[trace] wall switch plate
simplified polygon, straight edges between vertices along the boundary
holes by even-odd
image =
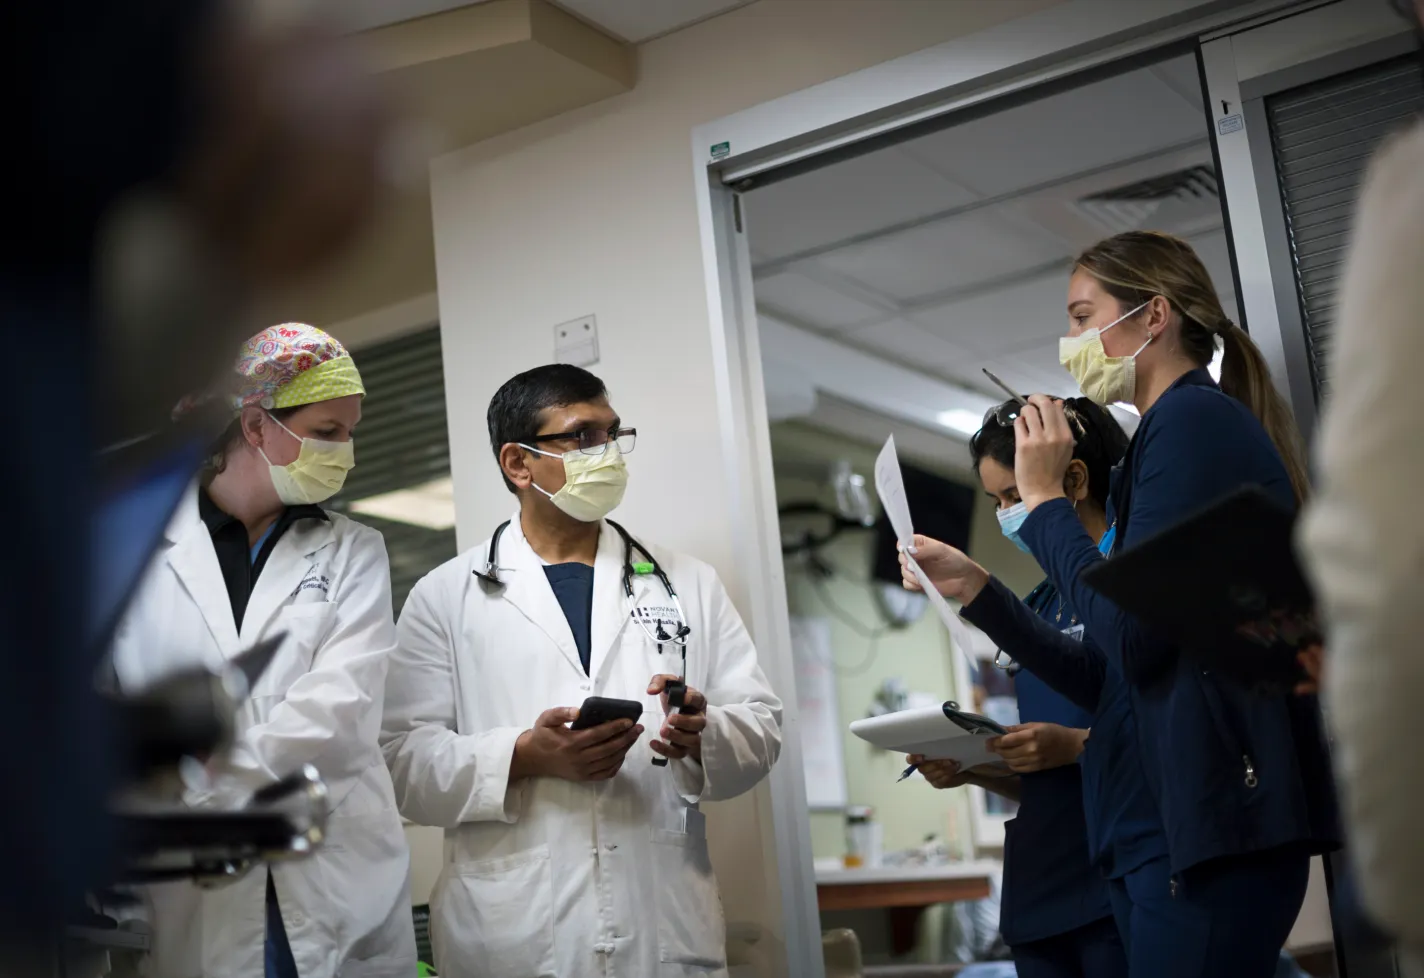
[[[556,362],[582,367],[586,367],[599,363],[599,349],[596,316],[590,315],[579,319],[559,325],[554,328]]]

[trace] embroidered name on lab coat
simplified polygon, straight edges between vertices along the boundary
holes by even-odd
[[[635,621],[645,622],[651,625],[659,621],[668,622],[679,620],[676,608],[670,605],[662,606],[637,606],[632,609],[632,616]]]
[[[327,576],[313,572],[307,574],[291,595],[295,597],[308,590],[314,590],[319,591],[323,594],[329,596],[331,582]]]

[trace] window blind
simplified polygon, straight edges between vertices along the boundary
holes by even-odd
[[[1329,363],[1339,279],[1349,239],[1351,219],[1370,157],[1389,134],[1409,124],[1424,107],[1424,90],[1417,56],[1408,54],[1267,97],[1265,103],[1276,171],[1281,193],[1305,337],[1317,400],[1322,402],[1328,394]]]

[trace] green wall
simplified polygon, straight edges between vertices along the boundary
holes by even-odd
[[[941,699],[962,699],[962,691],[954,689],[953,648],[948,633],[930,608],[911,626],[885,634],[878,642],[873,660],[866,665],[871,643],[827,609],[826,600],[869,629],[884,622],[868,581],[875,535],[872,531],[845,531],[820,552],[839,572],[816,589],[801,559],[787,558],[786,577],[790,614],[822,617],[831,621],[832,651],[839,668],[837,683],[849,803],[874,807],[883,828],[885,853],[916,846],[932,833],[940,837],[954,854],[969,856],[970,818],[966,791],[937,791],[918,777],[896,785],[904,758],[871,747],[848,732],[848,723],[865,715],[885,677],[899,676],[910,690],[930,693]],[[847,461],[870,482],[878,447],[849,441],[796,422],[772,425],[771,437],[779,505],[804,501],[835,502],[820,471],[839,458]],[[1002,538],[991,503],[981,495],[975,509],[970,545],[971,554],[1022,593],[1042,577],[1033,562]],[[836,811],[811,813],[813,853],[818,858],[836,858],[844,853],[844,815]],[[930,459],[907,457],[904,461],[978,488],[971,473]]]

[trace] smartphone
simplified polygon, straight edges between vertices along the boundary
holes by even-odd
[[[636,722],[643,715],[644,707],[642,703],[630,700],[592,696],[586,698],[580,709],[578,718],[570,725],[570,730],[583,730],[621,719],[625,719]]]

